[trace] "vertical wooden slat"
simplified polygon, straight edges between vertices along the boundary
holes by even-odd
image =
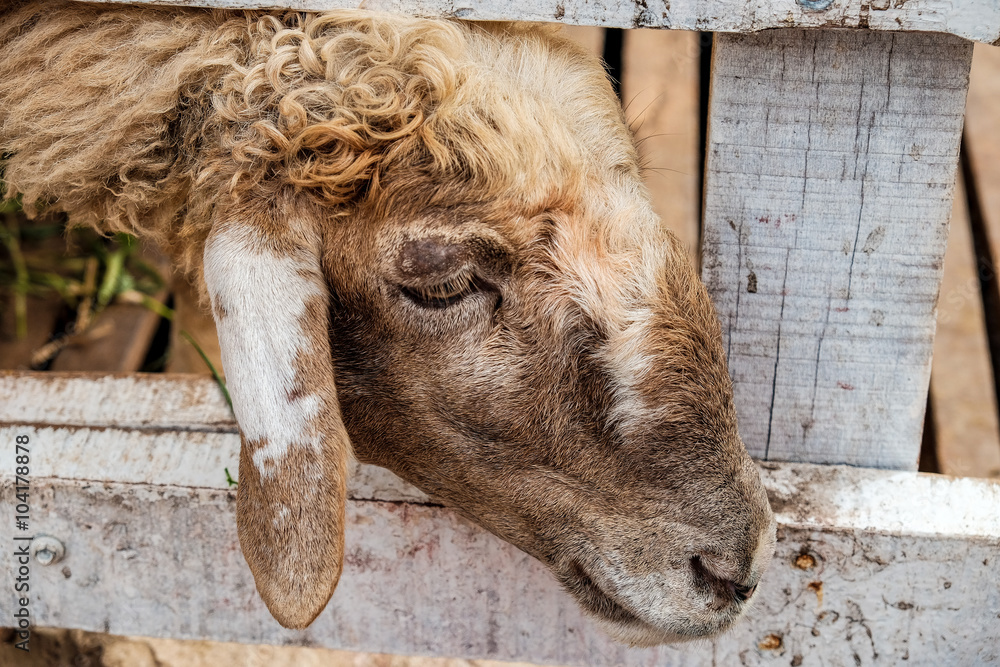
[[[654,208],[668,228],[679,237],[693,258],[697,257],[699,234],[698,206],[699,170],[699,119],[698,115],[700,34],[683,31],[630,30],[625,33],[623,96],[626,113],[639,141],[640,154],[646,168],[644,179],[652,195]]]
[[[719,311],[733,378],[741,432],[752,454],[766,459],[849,464],[898,469],[916,469],[930,367],[936,302],[950,214],[972,47],[956,37],[928,34],[782,30],[752,35],[718,35],[714,56],[706,182],[703,275]]]
[[[978,477],[1000,477],[1000,432],[977,268],[963,188],[959,186],[956,198],[944,264],[944,274],[941,287],[931,380],[934,420],[936,428],[937,454],[940,472],[952,475]]]
[[[598,57],[602,56],[604,47],[605,33],[605,29],[600,27],[584,26],[564,25],[561,29],[563,35],[576,42],[581,46]]]
[[[165,371],[173,373],[191,373],[208,374],[212,371],[192,344],[183,337],[182,333],[186,333],[194,339],[219,373],[223,372],[220,346],[214,320],[208,310],[201,307],[196,290],[184,276],[175,275],[172,282],[174,313],[170,336],[170,350]]]

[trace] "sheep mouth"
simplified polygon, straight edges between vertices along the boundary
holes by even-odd
[[[574,560],[570,564],[567,573],[561,578],[563,584],[574,596],[585,610],[604,621],[621,625],[631,625],[638,624],[652,628],[633,613],[626,609],[597,585],[579,562]]]
[[[625,607],[598,585],[579,562],[574,560],[559,578],[565,589],[572,594],[582,609],[596,619],[613,638],[635,647],[647,647],[665,643],[688,641],[714,635],[726,628],[728,623],[715,627],[702,627],[696,624],[689,626],[683,623],[670,623],[670,627],[664,627],[651,623]]]

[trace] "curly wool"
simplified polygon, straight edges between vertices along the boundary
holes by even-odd
[[[362,198],[381,195],[384,176],[395,164],[421,165],[441,179],[461,179],[485,199],[511,190],[530,197],[547,190],[584,187],[581,155],[614,146],[619,154],[603,160],[608,165],[635,163],[629,137],[615,143],[596,136],[589,147],[565,133],[567,123],[554,122],[544,83],[530,65],[502,53],[503,40],[475,40],[486,31],[505,31],[521,50],[561,54],[567,76],[593,76],[585,56],[544,29],[424,20],[359,11],[316,14],[293,12],[236,12],[25,1],[0,3],[0,142],[9,197],[20,194],[27,205],[50,204],[68,212],[73,223],[142,234],[172,250],[185,268],[197,270],[216,206],[253,197],[277,198],[284,191],[306,193],[337,217]],[[591,115],[593,86],[578,86],[584,93],[568,117]],[[512,79],[537,91],[510,93]],[[599,95],[612,95],[609,85],[598,84]],[[504,61],[516,71],[500,71]]]

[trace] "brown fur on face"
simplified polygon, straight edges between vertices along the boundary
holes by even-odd
[[[264,600],[284,624],[301,628],[320,612],[341,573],[346,450],[397,473],[546,564],[579,602],[621,640],[641,645],[709,635],[729,627],[742,613],[774,549],[774,520],[755,469],[739,439],[718,324],[707,295],[675,241],[652,214],[620,107],[598,63],[546,28],[421,20],[366,12],[240,12],[110,7],[22,0],[0,3],[0,143],[9,193],[66,209],[76,222],[145,234],[167,244],[198,275],[205,271],[243,440],[238,518],[241,543]],[[321,488],[321,500],[296,493],[302,487]]]
[[[515,201],[465,204],[462,187],[453,188],[455,205],[427,207],[417,198],[399,197],[394,214],[362,206],[349,225],[329,228],[324,264],[332,294],[331,342],[340,400],[357,457],[388,468],[548,565],[568,590],[618,638],[641,645],[706,635],[726,628],[746,609],[741,597],[756,586],[773,550],[773,518],[757,474],[738,437],[717,318],[677,241],[663,231],[648,235],[655,247],[631,245],[636,239],[608,237],[606,254],[595,243],[569,248],[575,236],[601,233],[603,225],[584,207],[574,211],[519,212]],[[461,300],[437,307],[412,293],[420,279],[399,264],[416,246],[426,249],[426,288],[447,281],[447,272],[476,276]],[[631,387],[622,387],[620,351],[636,325],[644,329],[640,350],[648,367]],[[644,286],[626,271],[645,256],[657,257],[652,280]],[[580,294],[574,270],[592,267],[593,293]],[[641,604],[666,605],[687,599],[678,609],[650,614]],[[622,300],[594,304],[585,299],[621,291]],[[628,307],[645,316],[629,323]],[[629,579],[644,591],[628,593]],[[667,571],[675,581],[654,581]]]

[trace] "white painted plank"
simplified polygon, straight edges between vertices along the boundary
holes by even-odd
[[[589,622],[540,564],[422,497],[379,468],[361,467],[382,478],[353,483],[353,498],[416,499],[419,504],[354,500],[349,504],[348,553],[344,578],[329,608],[307,632],[289,632],[275,625],[260,602],[238,548],[233,513],[234,492],[225,488],[220,468],[237,459],[238,442],[210,380],[178,376],[59,376],[48,384],[42,374],[0,373],[0,441],[11,442],[18,433],[32,437],[31,531],[56,536],[66,544],[68,557],[54,567],[33,566],[33,611],[39,624],[151,636],[310,645],[409,654],[479,657],[561,664],[684,665],[789,662],[802,655],[801,664],[854,664],[895,664],[909,656],[909,664],[979,664],[998,659],[991,620],[1000,613],[1000,485],[973,480],[828,466],[766,463],[762,474],[780,525],[777,559],[762,584],[760,605],[749,621],[715,642],[634,652],[614,644]],[[0,514],[12,517],[11,468],[0,468]],[[34,404],[48,405],[55,425],[39,424]],[[85,397],[101,403],[128,395],[94,415]],[[0,570],[11,571],[10,551],[1,549]],[[206,396],[206,403],[193,411],[191,396]],[[184,415],[202,420],[183,424]],[[65,403],[83,397],[81,406]]]
[[[878,31],[922,31],[950,33],[972,40],[989,43],[1000,42],[1000,3],[993,0],[843,0],[838,2],[786,0],[553,0],[463,0],[98,0],[102,1],[187,6],[257,9],[288,8],[303,10],[320,10],[362,7],[425,16],[488,20],[543,21],[625,28],[668,28],[720,32],[752,32],[777,28],[859,28]]]
[[[181,486],[210,489],[228,489],[225,470],[237,476],[240,442],[236,424],[213,379],[188,375],[138,374],[115,375],[0,372],[0,442],[10,442],[28,426],[45,448],[46,455],[33,461],[34,474],[44,477],[98,482]],[[353,499],[428,502],[427,496],[383,468],[353,462],[348,494]]]
[[[45,456],[34,461],[33,474],[42,477],[105,483],[147,484],[209,489],[227,489],[226,469],[236,479],[238,468],[240,441],[239,434],[165,429],[144,430],[103,427],[42,427],[31,425],[34,439],[44,444]],[[431,502],[426,495],[383,468],[352,461],[348,497],[360,500]],[[12,442],[24,429],[23,425],[0,424],[0,442]]]
[[[0,424],[7,423],[133,428],[175,428],[179,430],[203,430],[237,433],[236,422],[218,387],[211,378],[190,375],[144,374],[50,373],[16,371],[0,371]]]
[[[52,567],[32,563],[32,612],[38,625],[82,628],[122,634],[322,646],[416,655],[446,655],[573,665],[756,665],[990,664],[1000,659],[995,631],[1000,610],[1000,583],[996,561],[1000,554],[1000,485],[916,474],[797,464],[765,464],[764,479],[779,517],[777,558],[761,584],[759,604],[751,619],[716,641],[635,651],[612,643],[586,618],[537,562],[444,509],[423,505],[351,501],[348,508],[348,554],[343,578],[331,604],[309,630],[287,632],[271,620],[257,596],[239,550],[233,520],[234,492],[212,489],[82,482],[35,477],[31,508],[33,531],[58,537],[66,546],[67,558]],[[12,515],[11,477],[0,477],[0,515]],[[3,549],[0,570],[12,571],[11,552]],[[1,594],[6,609],[13,593],[8,586]],[[39,435],[35,457],[45,457]]]
[[[930,367],[935,311],[953,193],[972,45],[950,36],[789,30],[751,36],[719,35],[714,56],[705,204],[703,275],[722,322],[742,436],[751,454],[762,459],[916,469]]]

